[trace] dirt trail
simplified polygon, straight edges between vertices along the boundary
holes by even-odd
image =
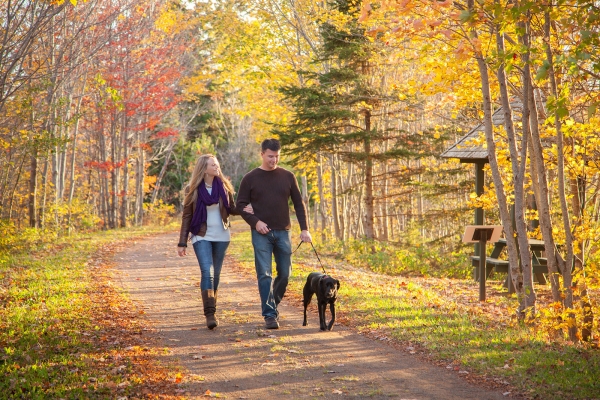
[[[199,288],[200,273],[192,248],[186,258],[178,257],[174,246],[178,236],[174,233],[150,238],[134,243],[128,249],[114,255],[122,286],[143,309],[165,348],[169,349],[162,361],[180,365],[187,370],[181,391],[190,398],[204,397],[208,390],[214,396],[236,399],[268,399],[335,398],[346,397],[380,399],[388,398],[411,399],[507,399],[502,394],[471,385],[446,369],[425,363],[384,343],[366,338],[343,326],[336,325],[334,332],[318,332],[316,311],[313,304],[308,327],[302,327],[302,311],[284,299],[280,307],[281,329],[265,330],[261,315],[256,280],[242,273],[233,257],[227,256],[223,269],[219,291],[218,308],[219,327],[212,331],[206,329],[202,313]]]

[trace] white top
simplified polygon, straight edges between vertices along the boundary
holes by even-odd
[[[196,235],[191,236],[191,242],[192,244],[198,241],[203,240],[215,242],[229,242],[231,239],[230,231],[224,227],[224,226],[219,207],[219,203],[207,206],[207,230],[204,237]],[[212,194],[212,187],[206,186],[208,192]]]

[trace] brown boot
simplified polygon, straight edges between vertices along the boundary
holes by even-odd
[[[212,329],[218,326],[218,322],[215,316],[216,308],[216,300],[214,295],[214,291],[209,289],[210,290],[202,290],[201,295],[202,293],[202,298],[204,309],[204,314],[206,318],[206,322],[208,329]]]

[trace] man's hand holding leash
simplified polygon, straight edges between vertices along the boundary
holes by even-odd
[[[310,232],[307,230],[302,230],[300,237],[301,241],[304,242],[312,242],[312,238]]]

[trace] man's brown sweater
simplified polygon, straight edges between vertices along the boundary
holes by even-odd
[[[291,226],[288,199],[291,198],[301,230],[307,230],[306,212],[296,178],[290,171],[279,167],[270,171],[257,168],[247,173],[242,179],[237,198],[237,209],[242,210],[248,204],[252,204],[254,215],[241,211],[242,218],[255,230],[257,222],[262,220],[271,230],[289,230]]]

